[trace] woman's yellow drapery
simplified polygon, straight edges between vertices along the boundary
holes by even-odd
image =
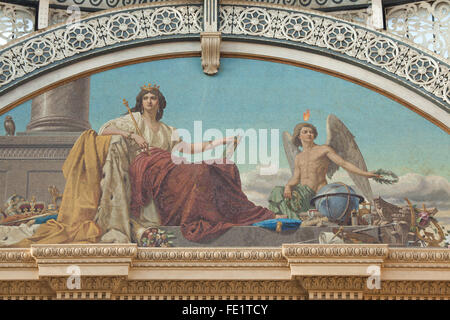
[[[93,243],[98,242],[99,237],[102,235],[102,231],[93,220],[95,216],[101,195],[100,182],[102,178],[102,168],[105,162],[109,147],[111,136],[98,136],[94,130],[87,130],[80,136],[71,150],[63,166],[63,172],[66,182],[63,196],[57,220],[50,220],[46,223],[41,225],[33,236],[20,242],[15,244],[14,247],[28,247],[32,244],[89,243]]]

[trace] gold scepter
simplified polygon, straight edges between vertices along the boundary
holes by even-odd
[[[126,107],[132,119],[136,130],[139,136],[145,140],[145,138],[143,136],[142,132],[141,132],[135,119],[130,108],[127,100],[125,99],[123,99],[123,103]],[[147,149],[147,154],[150,155],[150,151],[148,150]]]

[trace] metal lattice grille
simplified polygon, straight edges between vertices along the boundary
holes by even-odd
[[[30,33],[34,31],[35,15],[35,9],[27,7],[9,4],[0,3],[0,45],[6,44],[8,42]]]
[[[412,3],[400,6],[393,7],[386,10],[387,26],[387,31],[396,35],[407,38],[412,41],[422,46],[439,54],[448,59],[449,57],[449,36],[450,32],[449,28],[450,20],[450,0],[438,0],[436,1],[427,1]]]

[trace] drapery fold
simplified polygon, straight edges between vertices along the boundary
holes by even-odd
[[[275,218],[275,214],[267,209],[253,204],[242,191],[240,178],[238,169],[235,164],[208,164],[204,162],[192,164],[185,163],[175,164],[170,152],[157,148],[151,148],[150,155],[143,153],[139,154],[130,167],[130,177],[133,182],[132,187],[131,215],[138,215],[141,207],[150,199],[155,199],[163,226],[174,225],[179,225],[184,236],[188,240],[198,242],[207,241],[217,237],[233,226],[250,225],[259,221]]]
[[[100,182],[102,178],[102,170],[109,148],[111,136],[98,136],[94,130],[87,130],[79,137],[70,152],[64,164],[62,169],[66,182],[61,204],[57,220],[50,220],[43,224],[38,228],[33,236],[17,243],[12,247],[28,247],[32,244],[92,243],[96,243],[103,232],[93,220],[96,214],[98,205],[101,195]]]

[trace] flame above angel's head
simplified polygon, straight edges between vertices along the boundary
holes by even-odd
[[[308,109],[307,108],[306,112],[303,113],[303,119],[304,121],[308,121],[310,117],[310,110]]]

